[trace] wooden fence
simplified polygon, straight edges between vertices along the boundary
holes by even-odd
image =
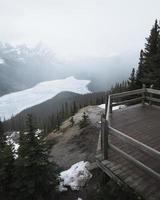
[[[150,88],[145,88],[145,86],[141,89],[126,92],[108,95],[108,105],[106,102],[107,110],[106,116],[102,116],[101,121],[101,147],[103,159],[106,160],[108,157],[108,149],[110,148],[115,151],[117,152],[123,157],[129,161],[133,163],[138,167],[145,171],[147,173],[159,180],[160,180],[160,174],[150,168],[130,155],[125,152],[117,147],[117,146],[113,145],[109,139],[110,135],[122,140],[126,143],[133,146],[151,156],[159,161],[160,161],[160,152],[144,144],[133,138],[114,128],[110,125],[110,116],[112,113],[112,108],[115,106],[125,104],[137,103],[141,102],[143,106],[147,103],[150,105],[156,102],[160,103],[160,99],[156,97],[152,97],[155,95],[160,95],[160,91]]]

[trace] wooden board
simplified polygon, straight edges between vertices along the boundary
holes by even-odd
[[[112,127],[141,142],[149,146],[158,151],[160,151],[160,109],[154,106],[148,106],[136,105],[120,110],[114,111],[110,117],[110,123]],[[126,185],[142,196],[147,200],[160,200],[160,181],[144,171],[144,170],[138,167],[132,162],[128,160],[119,152],[113,149],[108,149],[108,159],[104,161],[98,160],[97,162],[100,168],[117,182],[122,183]],[[151,169],[160,174],[160,160],[150,154],[148,154],[140,149],[136,148],[132,145],[127,143],[119,137],[109,135],[109,142],[127,154],[131,156],[142,163],[147,166]]]

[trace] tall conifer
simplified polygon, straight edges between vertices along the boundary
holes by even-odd
[[[6,143],[6,138],[4,133],[3,124],[4,123],[0,122],[0,199],[3,200],[12,200],[13,195],[12,197],[13,191],[14,193],[12,186],[13,180],[14,162],[14,158],[12,149],[12,145]]]
[[[47,145],[45,140],[35,135],[35,128],[33,124],[33,120],[31,115],[29,115],[27,121],[27,131],[25,134],[21,134],[19,151],[18,152],[18,158],[16,161],[16,174],[15,172],[16,179],[15,183],[16,191],[16,200],[30,200],[28,199],[37,200],[50,200],[54,199],[54,195],[56,183],[55,168],[53,164],[49,161],[49,153]]]
[[[155,58],[158,52],[159,34],[159,30],[158,21],[156,20],[154,25],[152,29],[151,28],[150,36],[146,39],[147,41],[146,45],[145,43],[144,58],[144,64],[143,62],[144,68],[142,82],[146,84],[148,88],[151,85],[156,83],[155,80],[155,76],[157,72],[157,70],[155,64]]]

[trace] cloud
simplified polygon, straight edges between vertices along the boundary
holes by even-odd
[[[0,0],[0,14],[1,12],[0,25],[1,30],[0,35],[0,41],[3,41],[18,44],[22,43],[35,44],[41,41],[54,49],[58,56],[72,59],[73,57],[90,56],[105,56],[132,50],[139,51],[139,49],[143,47],[145,39],[155,19],[159,17],[159,13],[160,1],[158,0],[149,1],[143,0],[136,0],[132,1],[124,0],[119,1],[115,0],[33,0]]]

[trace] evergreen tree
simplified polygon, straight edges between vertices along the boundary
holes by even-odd
[[[160,36],[159,34],[158,41],[158,48],[157,53],[153,56],[151,60],[152,68],[152,75],[151,80],[152,78],[151,83],[153,84],[154,88],[159,89],[160,89]]]
[[[143,82],[142,81],[144,78],[144,73],[143,75],[144,71],[144,53],[142,49],[140,52],[140,56],[139,63],[136,75],[136,87],[138,88],[142,88]]]
[[[146,37],[147,43],[145,44],[145,48],[144,55],[146,60],[151,57],[155,55],[157,53],[158,49],[158,45],[159,31],[159,27],[158,22],[159,21],[155,20],[155,23],[150,32],[150,35],[147,39]]]
[[[76,112],[78,111],[77,106],[75,100],[73,103],[73,109],[72,114],[78,113]]]
[[[61,123],[60,117],[60,113],[57,113],[56,126],[56,127],[59,132]]]
[[[128,83],[128,88],[129,90],[133,90],[136,89],[136,81],[135,74],[135,70],[133,67],[132,72],[129,78]]]
[[[65,103],[65,117],[68,117],[69,115],[68,103],[66,101]]]
[[[61,113],[62,120],[66,119],[65,118],[65,109],[64,104],[62,104]]]
[[[100,103],[100,101],[98,97],[96,99],[96,105],[99,105]]]
[[[0,119],[0,148],[4,147],[6,138],[5,139],[4,131],[4,127],[2,122]]]
[[[73,117],[72,116],[70,120],[71,126],[72,128],[75,122]]]
[[[157,69],[155,65],[155,57],[156,57],[158,52],[159,36],[159,28],[157,20],[156,20],[154,25],[152,29],[151,30],[150,35],[147,39],[147,43],[145,44],[144,57],[144,61],[143,65],[144,65],[142,82],[147,85],[148,88],[151,85],[156,83],[155,78],[156,72],[157,74]]]
[[[29,115],[27,119],[27,132],[25,133],[21,133],[20,140],[19,142],[20,146],[18,152],[18,157],[16,161],[15,182],[14,186],[16,190],[15,195],[15,199],[18,200],[50,200],[54,199],[54,197],[56,182],[55,167],[49,160],[49,153],[47,145],[45,140],[44,140],[40,137],[36,137],[35,134],[35,128],[33,124],[33,120],[31,115]]]
[[[4,134],[3,127],[3,125],[1,121],[0,123],[0,199],[3,200],[12,200],[13,195],[12,197],[13,192],[14,192],[12,187],[13,179],[14,163],[14,159],[13,155],[12,146],[11,144],[7,144],[6,142],[6,138]]]
[[[82,120],[79,122],[79,126],[80,128],[81,129],[89,125],[89,116],[84,112],[82,116]]]
[[[13,198],[12,199],[14,192],[12,185],[14,181],[13,177],[14,169],[14,160],[12,148],[12,145],[6,144],[4,148],[0,150],[0,198],[3,200],[12,200]]]
[[[114,94],[112,93],[118,93],[128,91],[128,82],[130,81],[123,81],[120,83],[116,83],[115,86],[112,86],[110,92],[110,93]]]

